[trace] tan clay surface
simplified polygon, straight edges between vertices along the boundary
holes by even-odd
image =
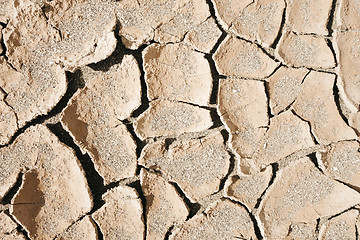
[[[356,0],[63,0],[0,0],[0,240],[235,240],[355,240],[360,238],[360,3]]]

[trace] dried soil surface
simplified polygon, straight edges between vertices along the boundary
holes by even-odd
[[[360,239],[360,2],[355,0],[59,0],[0,0],[0,240],[97,240],[140,239],[219,240],[226,239],[311,240]]]

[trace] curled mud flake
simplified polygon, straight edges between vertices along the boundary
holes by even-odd
[[[179,186],[192,201],[197,201],[217,191],[219,187],[221,180],[228,172],[230,161],[230,157],[223,145],[223,139],[220,133],[216,133],[200,139],[181,140],[173,142],[166,151],[165,141],[149,145],[144,148],[142,156],[139,162],[147,167],[159,170],[170,180],[176,182]]]
[[[141,103],[141,94],[140,71],[136,61],[133,56],[125,55],[122,59],[121,63],[111,66],[107,72],[93,70],[89,67],[82,68],[82,76],[86,86],[78,93],[73,98],[63,112],[61,121],[65,127],[74,137],[76,143],[80,145],[83,152],[87,151],[91,156],[94,162],[96,168],[104,178],[106,184],[124,178],[134,176],[136,168],[136,145],[126,127],[120,120],[129,117],[134,109],[136,109]]]
[[[226,76],[244,78],[262,79],[270,75],[274,71],[278,64],[267,55],[259,48],[254,44],[247,42],[247,41],[238,39],[234,37],[227,37],[221,44],[219,48],[214,55],[214,59],[217,69],[219,73]]]
[[[207,214],[201,214],[191,219],[176,232],[174,234],[171,239],[175,240],[180,239],[256,239],[253,223],[248,213],[245,208],[228,200],[221,200],[214,206],[207,210]]]
[[[356,227],[356,223],[359,215],[359,211],[354,209],[352,209],[333,218],[332,218],[325,223],[320,230],[319,234],[319,238],[320,240],[343,239],[355,239],[357,238],[356,234],[357,232]]]
[[[253,209],[256,205],[257,201],[268,186],[272,175],[272,171],[271,167],[266,167],[265,171],[257,173],[253,175],[235,175],[231,177],[228,181],[226,191],[227,196],[236,200],[246,205],[249,209]]]
[[[184,38],[185,43],[191,46],[197,50],[202,52],[209,53],[213,48],[219,39],[222,34],[221,30],[217,27],[215,20],[212,18],[208,18],[207,20],[196,27],[190,30],[186,35],[185,40]]]
[[[62,5],[55,1],[46,4],[44,12],[40,5],[30,1],[23,1],[14,5],[17,13],[12,18],[3,32],[4,42],[7,50],[6,55],[7,59],[6,63],[0,59],[0,65],[8,64],[3,68],[9,68],[5,71],[1,71],[0,76],[1,87],[8,93],[7,102],[14,110],[18,118],[19,127],[23,127],[28,122],[38,116],[47,114],[59,101],[66,91],[66,79],[64,69],[73,71],[80,66],[99,61],[109,56],[115,48],[116,42],[113,31],[116,21],[114,13],[110,10],[104,2],[97,1],[85,3],[74,3],[70,7],[66,4]],[[99,18],[103,21],[99,26]]]
[[[311,35],[297,35],[292,32],[288,32],[283,35],[279,45],[278,54],[284,61],[287,65],[295,67],[307,67],[317,69],[330,69],[336,67],[335,58],[331,50],[326,41],[323,37]]]
[[[172,18],[168,20],[163,22],[160,26],[156,27],[154,36],[154,40],[161,43],[176,42],[182,41],[186,33],[190,30],[194,28],[206,20],[210,15],[209,9],[207,5],[205,0],[187,0],[185,4],[178,9],[177,10]]]
[[[319,35],[327,35],[328,31],[327,26],[332,7],[332,1],[324,0],[300,0],[296,1],[292,0],[287,0],[287,16],[289,27],[294,31],[298,33],[313,33]]]
[[[314,144],[310,131],[309,125],[293,114],[289,111],[285,112],[272,118],[270,122],[269,130],[267,131],[263,141],[263,145],[259,147],[253,158],[258,165],[258,166],[271,164],[299,150],[313,146]]]
[[[127,130],[125,125],[118,120],[115,114],[114,106],[107,102],[103,102],[102,97],[96,92],[86,87],[75,96],[63,112],[61,120],[67,130],[74,136],[75,142],[79,144],[82,150],[88,152],[92,158],[96,168],[104,178],[106,184],[124,178],[134,176],[136,168],[136,145],[130,134]]]
[[[119,20],[121,27],[119,33],[125,46],[128,48],[135,49],[142,45],[152,40],[162,43],[172,43],[182,41],[186,33],[206,20],[210,15],[209,9],[205,0],[198,1],[192,0],[172,0],[168,1],[158,0],[149,2],[141,0],[138,1],[127,0],[123,1],[119,1],[114,4],[116,15]]]
[[[227,24],[231,25],[229,24],[240,15],[246,7],[252,4],[253,4],[253,0],[236,1],[230,0],[214,0],[214,5],[216,12],[217,16],[221,22],[223,26],[224,27],[228,28]]]
[[[51,49],[54,60],[64,67],[66,70],[73,71],[79,67],[98,62],[110,56],[115,49],[117,42],[113,31],[116,24],[116,18],[112,4],[109,2],[96,0],[86,1],[70,1],[66,3],[57,0],[47,3],[45,10],[48,20],[61,34],[61,41],[51,45]]]
[[[360,189],[360,178],[359,174],[360,170],[360,151],[359,153],[360,146],[358,142],[354,141],[351,142],[347,141],[345,142],[335,143],[329,147],[327,151],[324,152],[320,152],[321,160],[324,168],[324,172],[334,179],[339,180],[356,188]]]
[[[134,239],[132,240],[144,239],[144,223],[142,217],[142,204],[135,190],[128,187],[123,187],[119,186],[107,192],[103,196],[105,203],[103,206],[92,215],[94,220],[98,224],[103,235],[104,239]]]
[[[22,68],[14,69],[15,63],[11,66],[6,59],[0,56],[0,87],[7,93],[6,100],[7,105],[11,107],[14,113],[17,115],[19,127],[23,127],[28,122],[37,116],[48,113],[59,101],[66,91],[66,79],[65,72],[56,65],[50,63],[41,57],[42,51],[38,51],[37,53],[31,56],[28,56],[29,62],[22,64]]]
[[[303,80],[308,72],[309,71],[305,69],[301,69],[287,68],[283,67],[278,70],[268,79],[267,79],[269,87],[270,106],[273,114],[277,115],[279,112],[283,111],[293,103],[300,93],[301,89],[301,85]]]
[[[280,0],[267,0],[245,1],[237,2],[230,0],[214,0],[218,16],[223,23],[225,29],[227,29],[239,36],[252,42],[257,41],[267,48],[273,43],[279,32],[282,20],[282,15],[285,5],[284,1]]]
[[[239,154],[244,157],[251,157],[258,146],[260,140],[263,136],[266,130],[267,129],[261,127],[268,125],[267,99],[263,82],[248,80],[231,78],[229,79],[221,79],[218,97],[218,111],[225,124],[230,131],[231,141],[232,148]]]
[[[360,104],[360,68],[360,32],[350,32],[341,32],[337,33],[337,43],[339,50],[339,56],[340,74],[345,93],[347,96],[356,107],[357,109]]]
[[[141,184],[144,195],[146,199],[146,216],[147,230],[146,234],[148,239],[164,239],[167,232],[170,227],[175,224],[184,222],[188,216],[189,210],[177,192],[175,188],[158,174],[149,172],[149,171],[142,169],[140,174],[141,178]]]
[[[259,216],[263,226],[266,239],[283,239],[288,234],[290,226],[296,223],[308,223],[315,222],[319,218],[338,214],[360,202],[360,196],[357,192],[338,182],[331,179],[320,172],[308,158],[303,158],[291,164],[282,171],[272,187],[271,193],[264,200]]]
[[[28,148],[36,148],[35,162],[31,169],[25,173],[22,185],[12,201],[11,213],[25,228],[31,238],[42,239],[52,239],[59,233],[63,232],[73,221],[89,211],[92,206],[92,201],[84,174],[79,165],[80,165],[73,152],[64,145],[48,130],[44,126],[40,126],[28,128],[18,139],[25,140]]]
[[[26,173],[23,180],[23,184],[20,190],[15,197],[13,202],[14,206],[13,207],[12,213],[16,218],[27,230],[33,237],[38,237],[40,238],[44,236],[38,236],[36,233],[39,226],[38,222],[36,220],[42,208],[45,204],[44,194],[42,189],[40,187],[40,181],[38,178],[38,172],[35,170]],[[28,204],[31,204],[30,208]]]
[[[83,240],[85,239],[90,240],[94,240],[98,239],[97,235],[98,236],[95,223],[94,222],[89,216],[85,216],[84,218],[70,226],[67,230],[54,239],[57,240]]]
[[[355,133],[343,120],[340,115],[334,100],[333,89],[335,79],[335,75],[327,73],[316,72],[312,72],[305,78],[301,92],[294,104],[293,107],[299,116],[309,122],[313,133],[318,141],[323,144],[327,144],[343,140],[356,139],[357,137]]]
[[[82,78],[84,79],[86,87],[92,92],[100,96],[102,101],[112,107],[117,119],[123,120],[130,117],[131,113],[141,105],[141,91],[140,70],[135,58],[131,55],[124,55],[121,60],[121,63],[111,66],[106,72],[93,70],[89,67],[82,68]]]
[[[150,108],[140,116],[135,124],[135,129],[139,136],[143,139],[150,137],[162,136],[179,135],[185,132],[196,132],[205,130],[212,126],[212,121],[208,110],[184,103],[162,100],[156,100],[150,103]]]
[[[187,102],[199,105],[206,105],[209,103],[212,86],[212,79],[211,72],[208,61],[205,59],[203,54],[196,52],[189,47],[183,44],[174,44],[162,46],[158,44],[153,44],[146,48],[143,54],[144,61],[145,79],[147,84],[148,96],[150,100],[159,99],[175,100],[180,101]]]

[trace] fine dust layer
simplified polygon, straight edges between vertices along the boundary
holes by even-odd
[[[0,240],[36,240],[195,239],[217,240],[228,239],[306,240],[360,239],[360,0],[60,0],[0,0]]]

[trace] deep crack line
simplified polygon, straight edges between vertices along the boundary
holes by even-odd
[[[271,110],[270,101],[270,91],[269,82],[264,82],[264,89],[267,100],[267,108],[268,122],[268,126],[270,126],[271,120],[272,116],[273,118],[274,116]]]
[[[132,183],[128,184],[128,186],[134,189],[137,193],[140,199],[142,207],[142,218],[144,225],[144,240],[148,239],[147,238],[147,205],[146,198],[142,189],[141,183],[140,180],[138,180]]]
[[[284,0],[285,5],[282,16],[282,20],[280,25],[278,33],[274,41],[270,46],[270,48],[276,49],[277,46],[280,41],[281,38],[283,34],[283,30],[286,22],[286,16],[287,6],[287,2],[288,1]]]
[[[76,145],[74,141],[70,135],[63,127],[60,122],[55,124],[48,124],[47,126],[51,132],[55,134],[58,138],[60,142],[61,142],[70,148],[74,150],[76,156],[81,164],[85,174],[89,188],[92,194],[93,202],[93,207],[89,213],[91,214],[103,206],[105,202],[102,198],[102,195],[106,192],[106,188],[104,185],[104,180],[102,176],[98,173],[88,153],[82,154],[80,147]]]
[[[353,184],[350,184],[338,179],[333,179],[336,181],[346,186],[347,187],[352,189],[353,190],[358,192],[359,194],[360,192],[360,187],[352,185]]]
[[[3,198],[1,202],[1,205],[4,205],[11,204],[11,202],[16,194],[18,193],[22,184],[23,180],[24,173],[20,172],[19,173],[17,179],[13,186],[9,189]]]
[[[213,54],[205,54],[204,56],[207,61],[208,61],[211,73],[212,79],[212,90],[211,90],[209,103],[212,104],[216,104],[217,102],[217,98],[218,98],[220,75],[216,67],[215,61],[213,60],[212,55]]]
[[[309,131],[313,140],[316,145],[319,145],[319,143],[314,134],[312,130],[312,127],[310,121],[306,120],[300,116],[300,115],[296,113],[294,109],[292,109],[291,112],[301,120],[307,123],[309,127]]]
[[[213,18],[214,19],[217,26],[223,33],[227,33],[226,32],[220,23],[216,15],[216,12],[214,2],[213,4],[212,0],[206,0],[207,5],[208,3],[210,13]]]
[[[339,89],[337,85],[339,81],[339,78],[337,74],[335,77],[333,88],[333,91],[334,101],[336,105],[338,112],[341,117],[348,127],[353,128],[349,125],[349,121],[348,120],[342,111],[341,107],[341,103],[340,98]]]
[[[130,120],[124,119],[126,120],[121,121],[126,127],[131,136],[135,142],[136,144],[136,151],[137,159],[139,159],[141,155],[142,149],[145,147],[146,143],[140,139],[138,135],[136,133],[134,129],[134,124],[129,121]],[[138,172],[137,170],[136,172]]]
[[[228,151],[229,155],[230,155],[229,164],[229,168],[227,173],[221,180],[219,186],[218,192],[222,191],[223,189],[224,191],[225,184],[228,179],[234,171],[235,167],[235,156],[232,152]]]
[[[82,78],[82,74],[80,70],[78,70],[73,73],[67,72],[66,73],[67,85],[67,89],[65,93],[59,101],[47,114],[43,115],[39,115],[28,122],[22,127],[18,129],[7,144],[1,145],[0,144],[0,148],[9,146],[10,145],[15,141],[17,137],[26,131],[29,127],[34,126],[40,124],[62,112],[62,111],[68,104],[68,103],[73,96],[77,91],[79,89],[84,87],[84,82]]]
[[[279,164],[277,163],[273,163],[271,164],[272,170],[272,175],[267,187],[266,188],[261,195],[257,200],[256,205],[255,203],[254,211],[258,211],[259,208],[264,198],[268,192],[270,188],[274,183],[277,176],[279,172]]]
[[[338,65],[339,67],[339,65],[336,53],[334,48],[333,43],[330,39],[326,39],[326,43],[327,45],[331,51],[334,59],[335,65],[336,66],[332,68],[336,68]]]
[[[175,224],[171,225],[173,226],[170,226],[165,235],[165,236],[164,240],[169,240],[169,238],[172,234],[173,229],[174,231]]]
[[[22,234],[26,240],[31,240],[29,236],[29,234],[23,226],[10,214],[8,210],[4,211],[6,215],[10,217],[12,221],[16,223],[17,227],[17,229],[16,227],[17,232]]]
[[[103,234],[99,225],[91,216],[91,219],[95,225],[96,227],[96,231],[98,240],[104,240]]]
[[[324,171],[323,170],[320,166],[320,163],[316,156],[316,152],[312,152],[314,153],[311,153],[307,155],[306,155],[311,161],[314,165],[321,173],[325,175]]]
[[[176,191],[179,195],[180,197],[188,208],[189,209],[189,213],[187,217],[186,221],[190,219],[198,213],[201,207],[202,206],[198,203],[193,203],[186,195],[181,188],[176,182],[170,181],[168,182],[174,187]]]
[[[327,24],[326,27],[328,31],[328,36],[332,37],[331,36],[333,35],[333,31],[332,26],[333,28],[335,14],[336,8],[337,0],[332,0],[331,10],[330,11]]]
[[[246,205],[240,202],[233,199],[227,197],[223,197],[222,199],[226,199],[230,201],[235,204],[237,204],[244,208],[248,214],[253,224],[254,229],[256,237],[259,239],[257,240],[262,240],[263,238],[261,231],[259,226],[260,226],[254,215],[252,213],[247,207]]]

